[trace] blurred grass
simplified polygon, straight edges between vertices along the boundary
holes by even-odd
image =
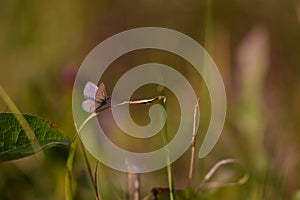
[[[300,188],[300,168],[299,163],[300,139],[299,135],[300,99],[300,36],[299,5],[292,1],[192,1],[157,2],[148,0],[127,2],[121,1],[57,1],[46,2],[40,1],[2,0],[0,6],[0,82],[15,102],[22,112],[39,115],[54,121],[69,137],[75,134],[72,120],[71,103],[72,82],[77,68],[91,49],[106,38],[123,30],[143,26],[160,26],[177,30],[187,34],[205,46],[216,62],[224,79],[227,93],[228,107],[227,119],[223,133],[213,152],[206,158],[197,162],[194,185],[200,182],[204,174],[214,163],[222,158],[235,157],[245,164],[250,172],[250,179],[245,185],[226,188],[203,193],[206,199],[291,199]],[[32,157],[13,162],[0,164],[0,199],[62,199],[64,195],[64,175],[67,150],[47,150],[45,160],[39,162]],[[100,190],[107,199],[113,190],[118,191],[113,194],[122,198],[125,181],[125,175],[101,165],[99,172],[99,180]],[[93,192],[81,154],[78,151],[74,166],[77,181],[75,199],[93,198]],[[187,70],[188,65],[182,61],[159,52],[153,54],[149,53],[145,60],[160,60],[184,72],[193,84],[197,84],[198,79],[192,70]],[[154,186],[167,186],[165,170],[142,175],[142,191],[145,195]],[[187,183],[188,153],[174,164],[175,186],[181,188]],[[114,65],[123,67],[118,71],[108,72],[106,83],[108,91],[112,91],[113,82],[109,82],[112,76],[117,76],[129,67],[142,61],[120,58],[120,62]],[[201,111],[204,121],[199,132],[201,138],[209,119],[209,101],[204,85],[200,103]],[[263,47],[254,40],[249,39],[258,26],[265,33],[268,41]],[[6,107],[0,102],[0,111],[7,111]],[[242,48],[248,39],[249,46]]]

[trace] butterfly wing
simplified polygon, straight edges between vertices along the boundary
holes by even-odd
[[[98,87],[93,83],[89,81],[88,81],[85,86],[84,89],[83,94],[84,92],[84,97],[88,99],[95,100],[96,95],[98,90]]]
[[[108,99],[104,83],[102,81],[99,85],[99,87],[97,86],[93,83],[89,81],[89,82],[86,83],[83,93],[84,93],[84,97],[87,98],[86,100],[82,102],[82,108],[87,112],[94,112],[101,107],[106,104],[107,99]]]
[[[97,100],[100,104],[101,103],[107,99],[107,95],[104,83],[102,82],[101,82],[98,87],[98,89],[95,96],[96,102]]]
[[[95,111],[96,107],[95,101],[90,99],[88,99],[82,102],[82,108],[87,112],[91,113]]]

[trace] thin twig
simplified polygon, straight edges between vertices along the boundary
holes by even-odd
[[[80,140],[81,147],[84,157],[88,170],[89,176],[90,178],[93,183],[94,189],[95,189],[96,197],[97,200],[101,200],[101,197],[98,191],[97,180],[96,174],[97,174],[98,161],[96,161],[95,175],[93,177],[93,175],[90,163],[89,163],[86,151],[85,150],[82,142]]]
[[[166,145],[166,154],[167,170],[168,178],[169,190],[170,200],[175,200],[175,192],[173,176],[172,167],[170,163],[170,154],[168,146],[167,147],[168,132],[167,125],[167,121],[164,126],[163,143],[165,147]],[[163,102],[163,107],[164,107],[166,111],[167,109],[165,102],[165,98]]]
[[[96,198],[97,200],[101,200],[102,199],[100,195],[98,190],[97,179],[98,166],[99,162],[97,160],[96,163],[95,169],[94,180],[94,185],[96,194]]]
[[[140,194],[140,174],[138,173],[133,173],[127,172],[127,185],[126,200],[139,200]]]
[[[88,121],[92,119],[92,118],[96,116],[101,112],[99,111],[100,112],[95,112],[89,115],[81,125],[79,128],[78,130],[77,128],[77,133],[81,132],[82,128],[86,125]]]
[[[240,161],[235,159],[225,159],[216,163],[211,169],[205,176],[201,183],[199,185],[196,190],[196,192],[199,192],[203,185],[208,182],[219,168],[224,165],[229,164],[235,163],[241,165]],[[234,182],[224,183],[211,182],[208,184],[214,187],[222,187],[226,186],[239,185],[244,183],[248,180],[249,176],[247,172],[246,171],[243,177],[242,177],[238,180]]]
[[[191,147],[191,156],[189,172],[189,179],[188,186],[191,187],[191,183],[193,174],[194,161],[195,157],[195,151],[196,139],[196,135],[197,129],[196,131],[197,125],[197,116],[199,105],[199,99],[198,99],[194,109],[193,130],[192,140]]]
[[[87,154],[85,150],[82,142],[80,141],[81,146],[82,148],[81,147],[83,154],[84,158],[87,165],[88,170],[90,178],[92,179],[90,180],[93,180],[93,176],[91,168],[91,166],[88,161]]]
[[[121,103],[117,104],[111,107],[115,107],[127,104],[148,104],[153,102],[157,100],[163,100],[164,105],[166,101],[166,97],[164,96],[156,96],[156,97],[149,99],[134,100],[130,101],[125,101]]]
[[[140,198],[140,191],[141,185],[140,187],[141,183],[141,177],[139,173],[135,173],[136,177],[134,178],[136,178],[134,182],[134,189],[135,187],[134,196],[134,200],[139,200]]]

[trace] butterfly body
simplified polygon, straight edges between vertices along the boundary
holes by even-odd
[[[89,82],[86,83],[83,93],[86,100],[82,102],[82,108],[87,112],[96,112],[102,107],[108,103],[109,98],[107,95],[104,83],[102,81],[98,86],[93,83],[89,81]]]

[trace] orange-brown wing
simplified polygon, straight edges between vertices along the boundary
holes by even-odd
[[[95,98],[98,103],[100,103],[106,100],[107,99],[107,95],[104,83],[102,82],[101,82],[98,87],[98,88]]]

